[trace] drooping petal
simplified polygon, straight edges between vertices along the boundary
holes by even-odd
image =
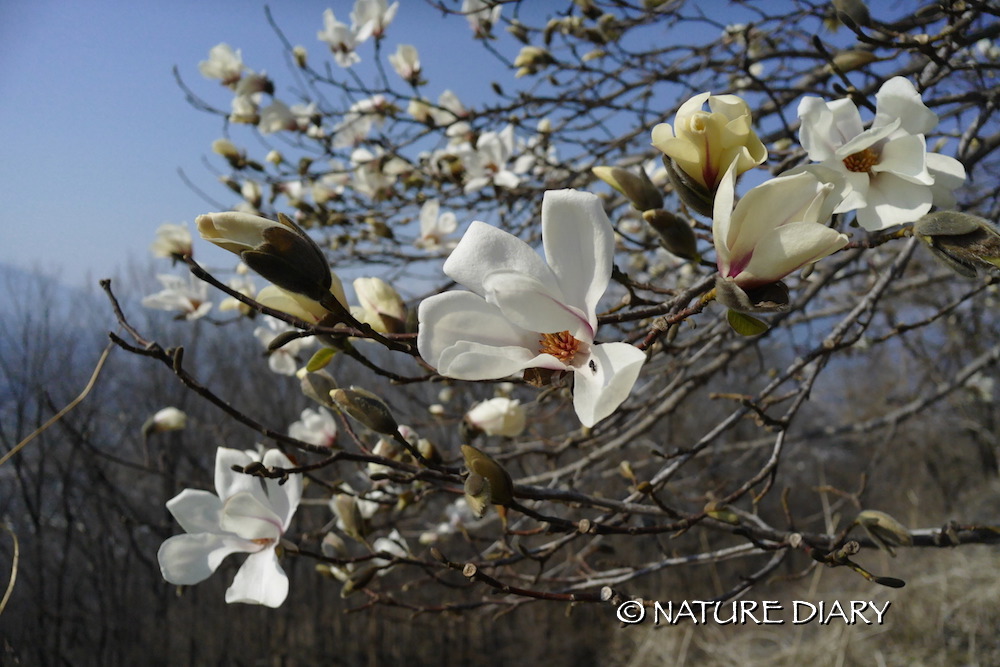
[[[509,233],[480,221],[474,221],[465,233],[459,243],[446,261],[443,268],[445,274],[472,291],[482,296],[484,293],[482,285],[485,267],[495,270],[508,270],[532,276],[541,281],[555,285],[555,278],[543,259],[526,243]]]
[[[713,220],[713,239],[716,251],[718,269],[723,275],[727,275],[732,261],[732,255],[730,251],[730,239],[735,233],[732,225],[733,209],[735,198],[735,176],[736,164],[731,164],[720,181],[714,201]]]
[[[265,483],[267,495],[270,505],[276,515],[280,518],[282,531],[287,529],[301,499],[303,484],[302,474],[294,474],[289,476],[284,484],[280,484],[278,479],[267,479]],[[288,468],[294,467],[292,463],[283,453],[276,449],[271,449],[266,452],[262,460],[263,465],[269,468],[275,467]]]
[[[207,491],[190,489],[185,489],[166,503],[166,507],[171,514],[186,533],[219,532],[222,504],[217,496]]]
[[[480,296],[467,292],[455,291],[433,296],[422,301],[418,309],[419,330],[417,345],[422,358],[440,371],[442,353],[460,341],[469,341],[498,348],[514,348],[531,349],[530,355],[534,356],[538,346],[538,333],[524,330],[508,321],[496,306],[488,303]],[[507,373],[492,377],[506,377]]]
[[[223,530],[233,533],[246,540],[277,540],[283,532],[282,518],[277,515],[272,508],[265,504],[256,496],[249,492],[240,492],[227,499],[224,505],[220,521],[220,526]]]
[[[170,583],[177,585],[193,585],[205,580],[214,572],[225,557],[233,553],[251,551],[257,546],[233,536],[209,533],[176,535],[166,540],[161,546],[157,555],[163,578]]]
[[[487,302],[496,305],[504,317],[513,324],[526,330],[542,333],[556,333],[567,330],[575,337],[588,343],[593,340],[594,328],[587,314],[574,307],[565,304],[566,299],[559,293],[554,294],[548,290],[549,286],[542,283],[531,276],[507,271],[490,271],[483,283]]]
[[[748,265],[736,280],[737,284],[744,288],[773,283],[799,268],[823,258],[845,246],[849,240],[847,236],[823,225],[813,222],[800,221],[789,223],[771,231],[761,241]]]
[[[542,236],[546,259],[556,277],[566,299],[565,304],[578,309],[587,316],[592,333],[597,327],[596,308],[609,283],[613,264],[614,236],[611,224],[598,197],[592,194],[570,190],[545,192],[542,208]]]
[[[274,549],[268,548],[250,555],[238,571],[231,586],[226,593],[226,603],[240,603],[259,604],[274,608],[279,607],[286,599],[289,585],[287,576],[281,567]]]
[[[614,412],[627,398],[639,374],[646,357],[644,352],[626,343],[614,342],[592,346],[590,357],[587,362],[574,369],[574,407],[579,419],[584,426],[590,427]]]

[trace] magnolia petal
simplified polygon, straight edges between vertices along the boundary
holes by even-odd
[[[872,127],[879,127],[887,124],[899,118],[901,128],[908,134],[926,134],[938,124],[938,116],[924,105],[920,95],[910,81],[903,77],[898,76],[890,79],[884,83],[876,94],[876,116]]]
[[[574,408],[582,424],[587,427],[591,427],[614,412],[628,397],[646,358],[645,353],[637,348],[626,343],[616,342],[596,345],[592,347],[590,358],[585,363],[574,369]]]
[[[221,447],[217,449],[215,468],[215,486],[219,499],[223,502],[231,496],[243,491],[250,491],[257,482],[254,477],[233,471],[233,466],[243,467],[253,461],[245,451]]]
[[[836,152],[837,158],[841,160],[872,147],[875,147],[889,137],[898,130],[899,122],[898,120],[884,126],[867,130],[845,142]]]
[[[506,271],[491,271],[483,282],[487,302],[496,305],[508,321],[526,330],[544,333],[555,333],[568,330],[575,337],[588,343],[592,341],[595,322],[591,324],[586,314],[576,308],[564,304],[565,299],[562,295],[549,292],[545,285],[530,276]]]
[[[813,222],[798,221],[786,224],[773,230],[760,241],[748,265],[736,280],[737,284],[744,288],[773,283],[799,268],[823,258],[845,246],[848,242],[848,237],[824,225]]]
[[[933,203],[940,208],[949,208],[955,206],[954,190],[962,186],[966,178],[966,172],[962,163],[954,158],[934,153],[928,153],[926,157],[928,171],[934,179],[932,190]]]
[[[609,283],[613,265],[614,237],[612,226],[598,197],[594,194],[570,190],[545,192],[542,207],[542,237],[546,260],[556,278],[565,298],[564,304],[585,314],[590,327],[590,341],[597,326],[596,308]]]
[[[265,484],[267,498],[271,508],[281,521],[282,532],[288,528],[292,517],[296,511],[301,499],[303,487],[303,477],[299,474],[293,474],[288,476],[283,485],[278,479],[265,479]],[[263,465],[270,469],[276,467],[288,469],[294,467],[293,463],[283,453],[276,449],[270,449],[265,454],[262,460]]]
[[[236,603],[259,604],[273,608],[279,607],[286,599],[289,587],[288,579],[280,565],[274,548],[269,548],[250,555],[237,573],[232,584],[226,593],[226,603]]]
[[[877,231],[901,224],[913,222],[929,211],[932,203],[932,196],[930,186],[912,183],[889,173],[882,173],[871,180],[867,196],[868,207],[858,210],[857,218],[862,227],[870,231]]]
[[[282,520],[271,507],[264,503],[256,496],[249,492],[240,492],[226,500],[220,520],[220,526],[223,530],[233,533],[246,540],[277,540],[283,532]]]
[[[543,259],[526,243],[509,233],[480,221],[474,221],[470,226],[445,263],[443,269],[446,275],[477,294],[484,295],[482,281],[484,277],[484,266],[496,270],[509,270],[532,276],[545,283],[555,285],[555,278]]]
[[[218,532],[223,503],[217,496],[207,491],[190,489],[185,489],[166,503],[166,507],[181,527],[187,533]]]
[[[867,173],[844,171],[844,181],[847,189],[843,196],[843,198],[834,210],[835,213],[840,213],[858,209],[862,209],[868,205],[868,193],[871,181],[871,177]]]
[[[419,326],[417,344],[420,355],[427,363],[441,370],[441,358],[444,351],[461,341],[471,341],[487,346],[498,348],[512,347],[538,349],[538,333],[525,330],[508,321],[496,306],[488,303],[481,296],[468,292],[456,291],[433,296],[423,300],[418,309]],[[504,373],[493,377],[505,377]]]
[[[872,166],[872,173],[890,172],[901,178],[911,182],[926,185],[932,185],[933,179],[926,167],[926,147],[924,137],[920,135],[902,135],[885,143],[878,163]]]
[[[440,374],[452,378],[466,380],[481,380],[505,378],[529,367],[543,367],[533,362],[539,357],[526,348],[518,346],[493,346],[471,341],[459,341],[446,349],[440,357],[437,369]]]
[[[177,585],[193,585],[205,580],[214,572],[225,557],[233,553],[251,551],[257,547],[253,544],[232,536],[209,533],[176,535],[166,540],[160,547],[157,556],[163,578],[170,583]]]
[[[790,176],[776,177],[750,190],[737,204],[732,216],[733,221],[726,241],[732,258],[739,258],[757,254],[775,228],[799,221],[817,222],[822,202],[830,188],[824,185],[811,173],[801,172]]]
[[[732,224],[733,210],[735,198],[735,181],[737,164],[732,163],[720,181],[715,197],[713,215],[713,239],[716,251],[718,269],[724,276],[728,273],[732,259],[730,237],[734,230]]]

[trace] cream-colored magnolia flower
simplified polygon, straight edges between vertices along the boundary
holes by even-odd
[[[154,257],[178,258],[192,255],[192,237],[186,223],[178,224],[164,223],[157,229],[156,238],[150,246],[150,251]]]
[[[466,413],[465,418],[470,424],[488,435],[498,435],[508,437],[517,437],[524,431],[527,421],[525,409],[520,404],[520,400],[504,397],[496,397],[476,404]]]
[[[404,44],[399,44],[396,53],[388,55],[390,63],[399,76],[406,81],[412,84],[416,84],[420,77],[421,69],[421,65],[418,52],[415,46]]]
[[[652,144],[670,158],[678,168],[710,192],[714,191],[731,163],[736,162],[736,176],[764,162],[767,156],[767,150],[754,132],[749,107],[741,98],[733,95],[716,95],[706,92],[695,96],[683,104],[677,112],[673,126],[662,122],[652,129]],[[702,109],[706,101],[710,109],[709,113]]]
[[[234,50],[227,43],[220,43],[210,49],[209,59],[199,63],[198,68],[202,75],[211,79],[218,79],[223,85],[234,87],[241,77],[245,67],[242,61],[240,49]]]
[[[838,250],[848,243],[848,237],[826,226],[836,202],[831,196],[834,186],[823,183],[810,173],[804,172],[772,179],[752,189],[733,206],[736,164],[732,163],[720,183],[715,201],[713,232],[719,272],[722,278],[731,280],[744,290],[776,282],[789,274]]]

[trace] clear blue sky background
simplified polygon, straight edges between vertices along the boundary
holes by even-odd
[[[197,66],[220,41],[242,50],[245,64],[258,71],[265,70],[278,82],[277,97],[294,104],[280,42],[265,19],[263,3],[237,0],[154,2],[142,0],[1,0],[0,5],[0,188],[0,219],[4,233],[0,249],[0,263],[57,276],[72,286],[113,274],[130,259],[144,260],[156,228],[164,222],[192,221],[212,207],[183,184],[176,171],[181,167],[197,185],[227,203],[233,202],[201,162],[206,155],[220,165],[224,164],[210,152],[211,141],[223,135],[221,122],[188,106],[170,71],[177,64],[188,84],[216,105],[227,109],[232,93],[200,75]],[[471,32],[462,17],[443,18],[420,0],[404,0],[383,44],[383,58],[400,43],[416,44],[433,85],[428,92],[451,87],[467,100],[487,96],[490,78],[482,75],[484,66],[496,70],[469,37]],[[313,62],[330,57],[327,46],[316,39],[324,9],[331,6],[340,21],[348,22],[353,0],[297,0],[271,3],[273,14],[291,41],[306,46]],[[359,50],[366,66],[374,57],[370,41]],[[465,68],[453,67],[460,48]]]

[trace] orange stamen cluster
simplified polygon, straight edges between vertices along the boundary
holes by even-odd
[[[567,365],[571,365],[574,358],[580,347],[580,341],[575,338],[567,331],[549,334],[541,334],[539,341],[540,346],[539,353],[552,355]]]
[[[869,172],[872,166],[878,162],[879,155],[873,148],[869,147],[857,153],[850,155],[843,160],[845,167],[852,172],[864,173]]]

